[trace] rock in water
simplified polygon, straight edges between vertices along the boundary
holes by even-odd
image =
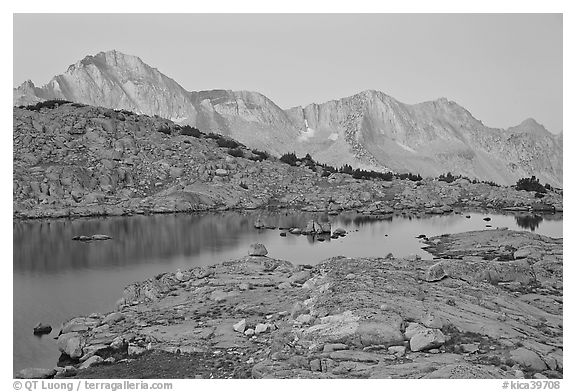
[[[95,234],[90,236],[86,236],[82,235],[73,237],[72,240],[79,241],[95,241],[108,240],[112,238],[112,237],[102,234]]]
[[[336,228],[333,232],[333,234],[335,234],[339,236],[342,236],[346,234],[347,233],[345,229],[341,228]]]
[[[107,236],[109,235],[99,234],[95,234],[91,236],[92,241],[93,240],[108,240],[112,238],[113,237]]]
[[[331,231],[331,226],[330,222],[320,223],[317,222],[317,221],[311,220],[307,222],[306,229],[301,232],[307,234],[313,234],[311,235],[317,234],[330,233]]]
[[[268,252],[266,248],[263,244],[257,243],[255,244],[251,244],[250,246],[249,253],[247,253],[251,256],[265,256],[269,253]]]
[[[74,236],[72,239],[72,240],[77,241],[88,241],[92,238],[89,236]]]
[[[50,325],[41,323],[38,323],[34,328],[34,335],[39,335],[48,334],[52,331],[52,327]]]
[[[322,222],[324,223],[320,223],[320,226],[322,233],[331,233],[331,223],[329,222]]]

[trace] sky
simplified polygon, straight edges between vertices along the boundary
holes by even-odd
[[[187,90],[225,89],[259,91],[283,108],[318,103],[349,96],[367,89],[379,90],[405,103],[412,104],[444,97],[463,106],[487,126],[505,128],[516,125],[528,118],[533,118],[555,134],[563,131],[562,114],[562,14],[14,14],[13,87],[29,79],[41,86],[85,56],[112,49],[136,56],[175,80]]]

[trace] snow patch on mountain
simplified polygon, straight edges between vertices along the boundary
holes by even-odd
[[[305,142],[314,137],[316,131],[312,128],[309,127],[307,119],[304,119],[305,126],[306,130],[301,132],[299,136],[298,137],[298,141],[301,142]]]
[[[412,153],[416,153],[416,150],[404,144],[397,140],[394,140],[396,144],[405,150],[408,151]]]

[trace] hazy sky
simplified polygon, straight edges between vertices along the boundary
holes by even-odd
[[[380,90],[405,103],[415,103],[445,97],[460,104],[488,126],[505,127],[516,125],[531,116],[555,134],[562,131],[562,16],[558,14],[313,14],[142,14],[138,15],[122,14],[16,14],[14,18],[14,87],[29,79],[42,86],[53,76],[64,72],[69,65],[90,54],[113,49],[141,57],[143,61],[177,81],[187,90],[224,89],[260,91],[283,108],[340,98],[368,89]]]

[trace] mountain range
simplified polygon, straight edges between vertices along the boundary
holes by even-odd
[[[14,106],[26,105],[49,99],[61,99],[108,108],[129,110],[139,114],[156,115],[178,123],[192,125],[204,131],[227,135],[250,147],[265,150],[276,155],[292,152],[302,155],[309,153],[315,160],[335,166],[346,164],[365,169],[418,173],[424,176],[435,176],[448,172],[507,185],[513,184],[520,178],[535,175],[543,182],[562,187],[563,135],[553,135],[533,119],[527,119],[517,126],[505,129],[487,127],[463,107],[445,98],[411,105],[403,103],[379,91],[369,90],[347,97],[319,104],[283,109],[258,92],[224,90],[188,91],[158,70],[144,63],[140,58],[115,51],[108,51],[89,56],[68,67],[65,73],[53,77],[45,86],[36,87],[32,81],[27,81],[13,91]]]

